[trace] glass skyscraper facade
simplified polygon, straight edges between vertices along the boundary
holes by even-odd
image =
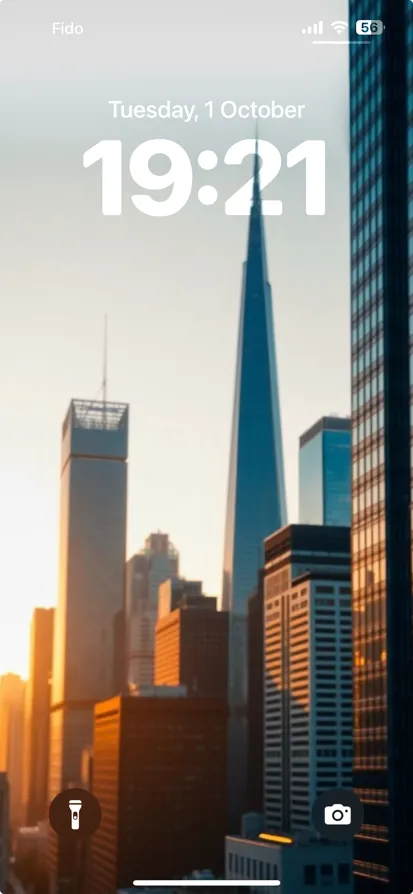
[[[248,599],[257,586],[258,570],[263,566],[265,538],[286,523],[286,509],[283,458],[271,290],[268,279],[264,231],[259,184],[259,159],[256,153],[254,164],[254,179],[248,238],[247,257],[243,270],[243,276],[230,461],[224,555],[222,608],[230,612],[229,641],[228,696],[230,713],[228,778],[230,831],[238,833],[240,815],[245,808],[246,782],[247,688],[247,629]]]
[[[94,704],[115,694],[115,665],[114,618],[123,607],[125,580],[127,482],[128,405],[108,402],[73,400],[70,405],[62,430],[59,582],[58,602],[55,617],[50,725],[49,802],[62,790],[82,784],[81,764],[82,752],[93,744]],[[72,873],[75,863],[72,843],[58,839],[53,833],[50,850],[51,892],[59,894],[75,891]]]
[[[355,33],[356,19],[382,19],[386,27],[382,37],[372,37],[368,43],[350,45],[351,164],[352,371],[353,615],[354,659],[354,786],[364,804],[364,825],[355,840],[354,865],[357,887],[364,894],[374,894],[386,890],[396,894],[413,890],[413,756],[411,498],[411,376],[409,366],[413,305],[413,117],[412,3],[397,0],[350,0],[350,33]]]
[[[312,524],[340,526],[350,526],[351,522],[351,422],[350,418],[323,417],[300,437],[299,467],[299,524]]]

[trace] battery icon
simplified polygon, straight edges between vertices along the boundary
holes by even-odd
[[[382,34],[384,29],[384,23],[380,20],[358,20],[356,23],[356,33],[360,35],[378,35]]]

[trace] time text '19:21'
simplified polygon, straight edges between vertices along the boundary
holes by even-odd
[[[143,189],[154,192],[172,187],[166,199],[157,200],[147,193],[134,194],[130,198],[137,209],[148,216],[163,217],[174,215],[184,207],[191,196],[193,185],[193,168],[189,156],[180,144],[168,139],[153,139],[142,143],[135,148],[129,159],[130,174],[135,184]],[[301,162],[305,162],[305,211],[308,216],[319,216],[325,214],[326,153],[324,140],[306,140],[287,152],[285,161],[289,169]],[[102,215],[113,216],[122,215],[122,142],[118,140],[102,140],[84,153],[83,164],[86,169],[100,160],[102,164]],[[223,159],[225,165],[240,165],[248,155],[258,154],[261,161],[259,176],[260,192],[276,178],[282,166],[282,156],[276,146],[265,140],[244,139],[230,146]],[[246,216],[250,213],[253,186],[252,177],[225,201],[225,215]],[[207,149],[200,152],[197,159],[198,166],[205,170],[212,170],[218,165],[218,157],[214,151]],[[214,186],[206,185],[198,190],[197,197],[201,204],[212,205],[218,200],[218,192]],[[262,199],[262,211],[264,215],[282,215],[283,203],[278,199]],[[163,174],[154,174],[149,167],[150,160],[157,155],[166,156],[170,162],[169,170]]]

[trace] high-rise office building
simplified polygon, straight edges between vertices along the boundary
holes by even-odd
[[[309,524],[351,526],[351,417],[327,416],[320,419],[313,426],[300,436],[299,465],[299,524]]]
[[[168,534],[157,532],[149,535],[142,551],[129,559],[126,565],[126,591],[125,614],[127,678],[130,689],[136,686],[153,684],[154,679],[154,649],[155,627],[158,611],[158,592],[160,584],[179,573],[179,556],[169,539]]]
[[[229,678],[228,697],[230,710],[229,733],[229,821],[231,831],[238,832],[240,817],[246,804],[247,746],[247,614],[248,598],[256,588],[258,572],[263,563],[263,542],[265,537],[286,523],[286,507],[281,427],[273,321],[272,297],[267,268],[264,230],[259,181],[259,157],[255,154],[253,192],[248,234],[247,255],[243,276],[229,474],[224,550],[222,608],[230,612],[229,641]]]
[[[24,757],[24,727],[26,683],[17,675],[12,673],[0,677],[0,770],[7,773],[9,788],[9,810],[10,824],[13,829],[24,822],[23,785]]]
[[[135,879],[161,879],[182,878],[197,869],[208,869],[223,875],[225,824],[227,707],[225,699],[193,698],[186,695],[185,688],[147,686],[137,695],[114,698],[95,707],[93,792],[102,806],[102,822],[91,842],[92,894],[111,894],[119,888],[131,888]]]
[[[93,743],[94,703],[114,695],[114,617],[122,609],[124,597],[127,485],[128,408],[126,404],[73,400],[63,425],[62,439],[59,594],[55,618],[51,715],[49,793],[50,800],[64,788],[80,784],[82,751]],[[53,891],[60,891],[69,878],[74,855],[65,853],[56,838],[52,838],[51,862]]]
[[[374,894],[384,891],[400,894],[413,889],[413,767],[412,518],[411,406],[413,307],[413,199],[413,25],[412,4],[385,0],[350,1],[349,33],[354,33],[357,19],[383,19],[386,27],[382,39],[373,38],[362,50],[350,45],[351,227],[351,255],[353,503],[352,546],[353,561],[354,697],[355,734],[354,785],[364,805],[364,826],[355,841],[355,870],[359,892]]]
[[[155,685],[186,685],[189,695],[227,698],[228,622],[228,612],[216,611],[216,599],[203,596],[188,602],[183,595],[177,608],[157,621],[155,636]]]
[[[50,722],[50,692],[52,669],[54,618],[54,609],[36,608],[33,614],[31,625],[30,668],[26,694],[25,717],[25,736],[24,801],[26,809],[26,821],[29,826],[33,826],[47,817]]]
[[[289,525],[272,535],[265,542],[264,622],[265,628],[264,659],[264,799],[266,826],[269,831],[310,829],[312,805],[321,792],[337,787],[352,788],[352,637],[350,581],[350,529],[345,527]]]
[[[6,892],[8,879],[9,855],[9,784],[6,772],[0,772],[0,892]]]
[[[165,617],[177,608],[181,608],[191,606],[195,607],[204,605],[205,596],[203,593],[203,586],[201,581],[193,581],[178,577],[167,579],[158,587],[158,612],[157,617],[158,621]],[[213,597],[209,597],[208,607],[215,610],[217,606],[217,600]]]

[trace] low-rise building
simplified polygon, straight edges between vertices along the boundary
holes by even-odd
[[[339,843],[331,843],[312,837],[310,833],[301,833],[293,836],[286,834],[277,835],[261,833],[257,840],[252,840],[239,837],[226,836],[225,863],[226,879],[251,880],[251,888],[254,888],[254,881],[267,880],[270,889],[278,882],[281,894],[308,894],[308,890],[319,891],[323,886],[328,886],[329,894],[352,894],[353,889],[352,866],[352,847],[349,842]]]

